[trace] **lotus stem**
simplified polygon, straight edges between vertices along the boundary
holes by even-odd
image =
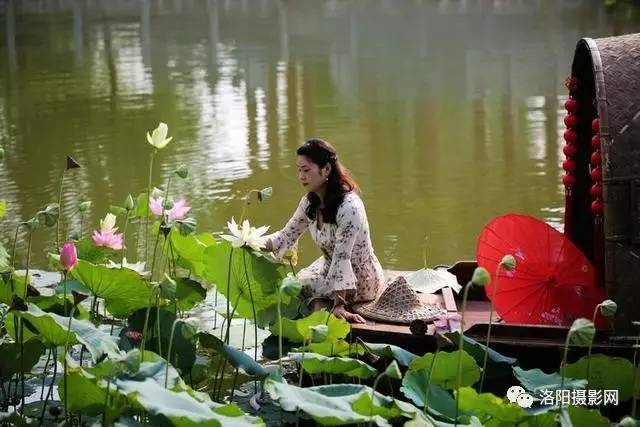
[[[636,394],[636,384],[638,373],[637,359],[638,347],[640,343],[640,334],[636,338],[634,349],[633,365],[634,367],[634,376],[632,392],[632,408],[631,415],[635,420],[636,416],[636,407],[637,403]]]
[[[297,273],[292,263],[291,259],[289,259],[288,262],[291,270],[294,276],[297,277]]]
[[[24,412],[25,400],[25,390],[24,383],[25,385],[24,374],[24,323],[20,317],[19,337],[20,335],[20,367],[21,395],[21,406],[20,413],[22,416]],[[23,298],[26,302],[27,296],[27,292],[29,281],[29,268],[33,233],[29,232],[27,255],[26,265],[25,280],[25,286],[24,291]]]
[[[145,247],[144,258],[147,262],[148,250],[148,242],[149,224],[149,220],[150,208],[149,204],[151,196],[151,187],[153,166],[154,158],[158,149],[154,148],[150,155],[150,161],[148,181],[147,192],[147,205],[145,223]]]
[[[12,272],[15,266],[15,256],[17,244],[17,240],[19,231],[21,224],[18,224],[16,227],[14,239],[11,261],[11,267]]]
[[[246,256],[247,250],[245,249],[243,253],[243,262],[246,280],[247,280],[247,285],[249,292],[252,309],[253,318],[254,322],[254,339],[257,343],[257,315],[251,287],[251,284],[249,279],[247,266],[246,261]],[[254,359],[257,363],[258,358],[257,357],[257,345],[254,345]],[[257,382],[255,382],[255,390],[257,394]]]
[[[303,377],[304,370],[303,369],[303,364],[306,348],[310,343],[310,339],[308,339],[305,345],[305,342],[303,338],[303,343],[301,359],[300,363],[299,378],[299,383],[298,387],[302,387]]]
[[[279,332],[278,339],[279,362],[279,368],[282,375],[282,356],[283,358],[282,351],[282,324],[281,301],[281,293],[279,290],[277,293],[278,295],[277,302],[278,328]]]
[[[43,371],[43,378],[41,390],[40,400],[44,399],[44,392],[46,379],[46,375],[50,359],[52,354],[51,349],[49,349],[47,358]]]
[[[105,395],[104,408],[102,416],[102,424],[103,426],[107,426],[106,417],[108,406],[110,387],[111,381],[111,377],[109,377],[107,381],[107,385]]]
[[[123,242],[121,252],[121,264],[120,268],[122,269],[123,267],[125,255],[126,241],[126,235],[127,227],[129,219],[130,212],[127,208],[126,212],[123,230]]]
[[[26,265],[25,272],[25,285],[23,298],[26,302],[27,296],[27,290],[29,282],[30,282],[29,277],[30,255],[31,257],[32,241],[33,233],[29,232],[28,242],[27,255]]]
[[[591,340],[588,345],[587,366],[586,370],[587,388],[588,388],[590,384],[591,362],[593,340]],[[595,307],[592,318],[592,322],[595,328],[595,324],[598,311],[600,308],[602,304],[599,304]],[[635,388],[635,384],[634,382],[634,386]]]
[[[172,348],[175,329],[177,323],[181,321],[182,320],[178,318],[176,319],[175,319],[172,325],[170,336],[169,344],[167,352],[165,376],[165,388],[167,388],[168,384],[168,374]]]
[[[44,424],[43,423],[45,413],[48,401],[50,396],[52,397],[53,392],[53,388],[57,374],[57,348],[54,347],[50,350],[53,354],[53,361],[54,359],[53,367],[53,376],[46,395],[43,406],[40,419],[40,425]]]
[[[69,347],[69,339],[71,324],[76,306],[73,306],[70,314],[67,328],[67,332],[65,340],[64,352],[63,361],[63,365],[64,373],[63,371],[64,383],[64,406],[65,420],[68,420],[68,392],[67,375],[68,371],[67,362],[67,355]]]
[[[66,168],[64,168],[61,174],[59,189],[58,196],[58,208],[61,215],[62,213],[62,198],[63,186]],[[61,248],[59,235],[60,223],[60,217],[56,223],[56,248],[59,254]]]
[[[470,280],[465,287],[463,295],[462,311],[461,316],[461,321],[460,334],[458,346],[459,355],[458,359],[457,374],[456,380],[455,413],[454,426],[457,427],[458,420],[459,414],[459,401],[460,385],[462,373],[462,357],[464,345],[464,321],[467,304],[468,293],[470,288],[474,285]]]
[[[68,275],[67,269],[63,270],[63,297],[64,311],[64,315],[67,316],[67,273]]]
[[[490,301],[490,314],[486,340],[483,361],[480,384],[478,393],[482,393],[485,378],[488,359],[489,349],[493,319],[493,314],[495,306],[492,298]],[[496,278],[493,284],[493,295],[495,295],[497,291],[497,286],[499,278],[500,270],[502,266],[502,263],[499,263],[496,269]]]
[[[371,405],[368,425],[371,426],[373,425],[372,421],[373,413],[374,401],[375,391],[379,380],[386,374],[382,373],[378,375],[374,381],[372,388],[371,397]]]
[[[230,251],[229,256],[227,276],[227,284],[226,307],[226,311],[227,317],[225,320],[227,323],[227,332],[226,336],[225,341],[228,345],[228,336],[229,336],[228,332],[230,325],[231,320],[230,315],[230,297],[231,277],[232,257],[234,249],[233,246]],[[223,328],[221,326],[221,334]],[[223,325],[224,327],[224,320]]]
[[[436,350],[434,354],[434,357],[431,362],[428,374],[426,387],[423,411],[425,415],[427,414],[428,400],[430,389],[431,382],[432,378],[432,375],[440,349],[440,346],[436,339]]]
[[[160,302],[160,293],[158,288],[158,292],[156,296],[156,322],[157,340],[158,348],[157,348],[159,356],[160,355],[162,355],[161,334],[160,327],[160,311],[159,313],[160,307],[159,308]],[[176,316],[178,316],[178,313],[176,313]]]
[[[560,366],[561,382],[560,386],[560,390],[564,390],[564,383],[565,377],[564,368],[566,364],[568,354],[569,342],[571,334],[571,331],[569,331],[566,338],[564,348],[562,361]],[[561,398],[560,400],[559,411],[561,411],[563,406],[563,403]]]
[[[80,217],[80,224],[79,239],[82,239],[83,235],[83,226],[84,214],[85,213],[81,212]],[[124,241],[124,238],[123,239]]]
[[[152,303],[150,299],[145,315],[145,321],[144,321],[142,338],[141,347],[141,357],[140,361],[143,362],[144,360],[144,354],[146,345],[147,333],[148,326],[150,314]]]

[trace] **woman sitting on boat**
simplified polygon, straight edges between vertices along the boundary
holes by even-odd
[[[350,322],[365,323],[364,319],[358,314],[349,311],[346,307],[354,303],[374,300],[385,283],[383,270],[373,250],[365,208],[358,194],[359,187],[349,172],[341,163],[334,148],[328,143],[319,139],[310,139],[297,149],[298,178],[307,192],[302,198],[295,212],[284,228],[268,236],[266,249],[280,259],[293,247],[303,232],[309,228],[312,239],[324,254],[309,266],[299,271],[298,277],[303,287],[302,291],[308,305],[315,310],[325,307],[333,308],[333,314]]]

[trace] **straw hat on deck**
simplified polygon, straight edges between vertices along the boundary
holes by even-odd
[[[412,289],[403,276],[398,276],[391,282],[377,299],[371,302],[355,304],[351,310],[367,318],[386,322],[408,324],[412,321],[417,319],[426,320],[431,320],[438,316],[447,313],[444,309],[438,305],[425,303],[421,301],[417,293]]]

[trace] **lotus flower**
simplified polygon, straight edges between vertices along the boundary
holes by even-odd
[[[123,247],[123,236],[121,233],[117,233],[108,231],[102,231],[94,230],[92,237],[93,241],[97,246],[101,246],[116,250],[121,250]]]
[[[122,262],[122,268],[126,268],[134,271],[141,275],[141,276],[146,277],[150,272],[145,270],[145,262],[141,261],[136,263],[128,263],[126,257],[123,257]],[[121,264],[113,262],[114,261],[109,260],[106,267],[111,268],[121,268]]]
[[[68,271],[77,265],[78,260],[77,253],[75,245],[71,242],[66,242],[63,246],[60,253],[60,263],[64,271]]]
[[[183,219],[187,213],[191,210],[191,207],[186,205],[186,201],[182,199],[177,200],[169,210],[165,209],[164,212],[170,222],[171,221]],[[157,216],[161,216],[163,211],[163,207],[164,201],[163,197],[150,197],[149,202],[149,206],[150,210],[153,214]]]
[[[158,150],[163,149],[172,139],[172,137],[167,138],[168,131],[168,127],[166,123],[161,122],[156,129],[153,130],[151,134],[147,133],[147,141]]]
[[[264,226],[257,228],[251,226],[248,220],[243,221],[241,228],[238,227],[233,217],[232,217],[231,222],[226,223],[232,235],[221,235],[222,238],[230,242],[234,248],[240,248],[238,247],[248,246],[257,251],[261,250],[265,245],[268,239],[267,237],[263,236],[269,228],[269,226]]]
[[[115,227],[116,221],[116,217],[114,214],[108,213],[103,220],[100,220],[100,231],[105,232],[115,233],[116,230],[117,232],[117,227]]]

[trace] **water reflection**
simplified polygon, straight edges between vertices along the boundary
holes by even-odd
[[[575,43],[583,34],[595,37],[638,31],[638,12],[629,5],[607,12],[600,1],[560,0],[319,1],[141,0],[7,0],[0,7],[0,57],[7,59],[0,63],[0,142],[8,153],[0,174],[0,198],[8,200],[9,216],[0,225],[3,235],[9,236],[17,220],[27,218],[54,197],[65,154],[73,154],[84,167],[68,175],[64,229],[78,230],[80,218],[73,212],[79,200],[94,199],[91,221],[95,224],[109,206],[146,187],[148,152],[144,134],[161,120],[168,122],[175,142],[161,153],[153,179],[158,187],[179,163],[190,165],[190,179],[177,183],[174,190],[189,200],[203,230],[221,230],[230,216],[239,214],[241,197],[248,189],[274,185],[275,192],[267,207],[251,206],[250,215],[255,222],[282,226],[302,194],[293,169],[295,148],[306,138],[317,135],[333,141],[362,186],[376,249],[385,267],[407,269],[422,265],[423,235],[429,235],[429,264],[474,257],[475,240],[483,224],[497,214],[514,211],[534,215],[560,227],[563,202],[560,181],[563,82],[570,65]],[[304,263],[317,255],[307,238],[302,246]],[[38,255],[52,242],[38,235]]]

